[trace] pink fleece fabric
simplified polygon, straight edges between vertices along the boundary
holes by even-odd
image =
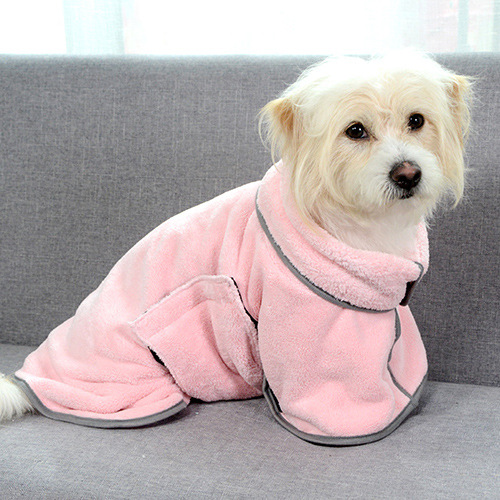
[[[270,169],[262,181],[245,185],[169,219],[141,240],[116,264],[101,285],[83,301],[73,317],[55,329],[15,375],[30,387],[30,396],[55,415],[71,415],[84,425],[86,418],[124,421],[157,415],[193,397],[208,401],[248,398],[262,395],[264,373],[284,420],[301,432],[322,436],[343,437],[369,435],[387,428],[407,406],[427,373],[426,353],[409,308],[400,306],[408,283],[419,279],[428,264],[428,247],[425,226],[420,227],[415,254],[407,258],[353,249],[319,229],[313,231],[300,218],[290,197],[285,166],[281,163]],[[314,291],[314,286],[339,300],[332,302]],[[164,364],[156,362],[151,349]]]

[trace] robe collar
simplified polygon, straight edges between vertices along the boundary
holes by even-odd
[[[427,231],[424,222],[419,225],[414,255],[407,258],[381,252],[362,250],[351,247],[334,237],[321,228],[312,228],[301,218],[290,193],[285,167],[281,161],[266,173],[258,190],[256,204],[257,212],[262,228],[285,265],[314,292],[321,296],[346,307],[376,312],[381,312],[393,309],[399,305],[406,305],[415,285],[427,270],[429,257]]]

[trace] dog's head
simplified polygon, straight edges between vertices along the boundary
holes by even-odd
[[[445,193],[452,193],[456,203],[461,198],[464,184],[463,148],[469,125],[468,98],[471,84],[469,78],[449,72],[427,56],[411,52],[403,52],[368,61],[356,58],[330,58],[306,71],[280,98],[271,102],[261,112],[261,123],[267,125],[268,138],[274,152],[279,151],[290,171],[291,185],[298,207],[304,216],[317,222],[340,211],[360,220],[367,220],[390,211],[404,211],[416,220],[428,215]]]

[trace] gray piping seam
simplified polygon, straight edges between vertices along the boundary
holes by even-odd
[[[412,398],[411,394],[399,383],[395,377],[389,364],[391,360],[394,347],[401,335],[401,323],[398,311],[395,308],[395,339],[390,351],[387,364],[387,369],[391,377],[393,383],[399,391],[405,395],[405,396],[411,400]]]
[[[168,409],[155,414],[137,418],[124,420],[111,420],[95,418],[81,417],[54,411],[47,408],[24,380],[14,375],[9,377],[11,381],[20,387],[26,395],[33,406],[39,413],[49,418],[70,423],[89,427],[113,429],[114,428],[131,428],[151,425],[167,419],[181,411],[187,407],[187,402],[181,401]]]
[[[408,305],[414,290],[416,286],[420,281],[423,277],[424,273],[424,267],[420,262],[416,261],[413,262],[419,267],[420,273],[418,278],[413,282],[407,284],[407,289],[405,295],[400,304],[400,305],[404,306]]]
[[[306,441],[317,444],[340,446],[356,445],[365,444],[382,439],[394,431],[407,417],[417,406],[424,385],[427,379],[427,374],[425,374],[419,386],[412,396],[396,379],[389,365],[394,347],[401,336],[401,323],[398,311],[394,308],[395,314],[395,339],[388,357],[387,365],[387,369],[396,388],[409,399],[409,402],[396,418],[385,428],[375,433],[366,435],[349,437],[334,437],[310,434],[299,430],[284,418],[278,400],[274,394],[265,376],[263,384],[263,393],[274,417],[280,425],[296,436]]]
[[[381,313],[389,311],[393,309],[383,310],[377,310],[360,307],[339,299],[330,294],[318,286],[301,273],[288,258],[273,237],[257,203],[256,204],[256,211],[258,219],[264,232],[280,258],[285,265],[299,280],[316,294],[322,298],[341,307],[354,310],[375,313]]]
[[[415,284],[419,283],[420,281],[423,277],[424,271],[424,267],[420,262],[416,261],[414,261],[420,269],[420,274],[416,281],[415,280]]]
[[[341,307],[358,311],[361,311],[373,313],[382,313],[390,311],[394,309],[378,310],[360,307],[337,298],[324,290],[318,286],[308,278],[301,273],[288,258],[283,251],[272,235],[263,215],[260,210],[257,200],[259,192],[258,189],[256,200],[256,213],[261,226],[268,239],[282,261],[289,270],[305,285],[316,294],[322,298]],[[420,263],[415,262],[420,267],[420,277],[415,281],[415,285],[421,279],[424,267]]]
[[[268,383],[264,376],[263,392],[273,415],[278,423],[284,428],[296,436],[308,442],[315,444],[334,446],[348,446],[366,444],[382,439],[386,437],[399,427],[417,406],[427,378],[426,374],[408,403],[405,407],[391,423],[383,429],[371,434],[356,436],[340,437],[311,434],[301,431],[294,426],[283,417],[277,400]]]

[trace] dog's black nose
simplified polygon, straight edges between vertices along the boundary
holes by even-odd
[[[397,185],[404,190],[409,191],[416,186],[419,182],[421,178],[421,171],[418,165],[411,161],[404,161],[394,165],[390,172],[390,177],[395,183]]]

